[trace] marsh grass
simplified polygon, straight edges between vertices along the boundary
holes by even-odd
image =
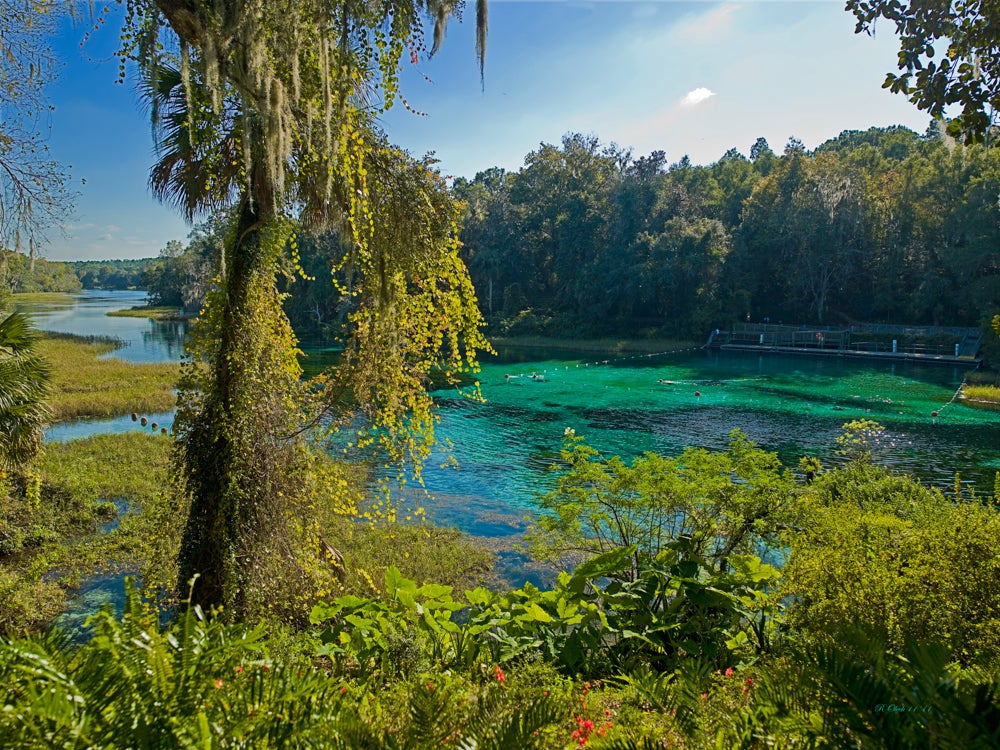
[[[175,385],[180,376],[180,365],[176,363],[132,363],[114,358],[98,359],[102,355],[112,353],[118,346],[114,339],[60,335],[45,335],[38,349],[53,367],[52,392],[49,402],[54,421],[88,418],[110,417],[131,412],[148,413],[168,411],[176,404]]]
[[[108,312],[107,315],[113,317],[126,317],[147,318],[160,321],[181,321],[193,317],[184,314],[182,309],[178,307],[168,306],[141,306]]]
[[[42,629],[65,607],[66,597],[82,579],[95,574],[127,569],[139,571],[143,581],[151,588],[176,581],[174,560],[186,509],[171,504],[167,490],[171,438],[140,433],[99,435],[83,440],[48,445],[35,475],[40,482],[37,500],[31,500],[31,477],[7,477],[0,485],[0,629],[0,633]],[[118,514],[114,500],[128,508],[116,528],[104,534],[101,528]]]
[[[388,567],[394,565],[407,577],[420,583],[437,583],[452,586],[458,591],[476,587],[490,581],[495,557],[490,551],[456,529],[444,528],[421,522],[346,522],[334,537],[345,557],[347,565],[346,590],[371,592],[372,582],[382,582]]]
[[[69,303],[75,301],[76,298],[72,295],[61,292],[34,292],[30,293],[18,293],[11,295],[10,300],[15,306],[19,303],[33,303],[37,302],[46,303]]]
[[[968,404],[982,408],[1000,410],[1000,387],[993,385],[972,385],[966,384],[962,390],[962,398]]]

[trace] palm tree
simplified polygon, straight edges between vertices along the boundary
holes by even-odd
[[[44,401],[47,392],[50,373],[48,366],[34,351],[38,336],[25,315],[15,311],[0,322],[0,470],[7,471],[21,466],[40,449],[42,438],[42,427],[49,413]]]

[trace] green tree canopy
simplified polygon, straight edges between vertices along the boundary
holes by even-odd
[[[997,52],[1000,5],[996,0],[949,0],[944,2],[921,0],[848,0],[845,7],[857,17],[856,32],[875,33],[880,18],[894,25],[900,44],[898,59],[899,74],[888,72],[884,86],[894,92],[906,95],[910,101],[936,118],[949,117],[948,107],[958,106],[962,110],[948,124],[948,133],[971,140],[982,138],[991,126],[1000,107],[1000,56]]]

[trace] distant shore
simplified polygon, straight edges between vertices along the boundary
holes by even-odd
[[[535,336],[516,336],[512,337],[489,337],[494,348],[509,347],[536,348],[610,354],[633,353],[657,353],[697,347],[704,343],[690,340],[676,339],[637,339],[617,338],[575,339]]]

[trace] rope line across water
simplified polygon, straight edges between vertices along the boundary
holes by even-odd
[[[553,368],[553,371],[568,370],[583,367],[610,365],[620,362],[685,353],[701,350],[705,346],[694,346],[681,349],[644,354],[638,354],[607,359],[590,362],[585,362]],[[536,380],[545,380],[545,374],[549,371],[544,369],[540,375],[536,370],[530,373],[504,374],[507,381],[512,379],[525,378]]]
[[[937,418],[943,410],[954,403],[961,393],[966,383],[966,379],[964,376],[963,379],[949,401],[939,408],[931,413],[932,418]]]

